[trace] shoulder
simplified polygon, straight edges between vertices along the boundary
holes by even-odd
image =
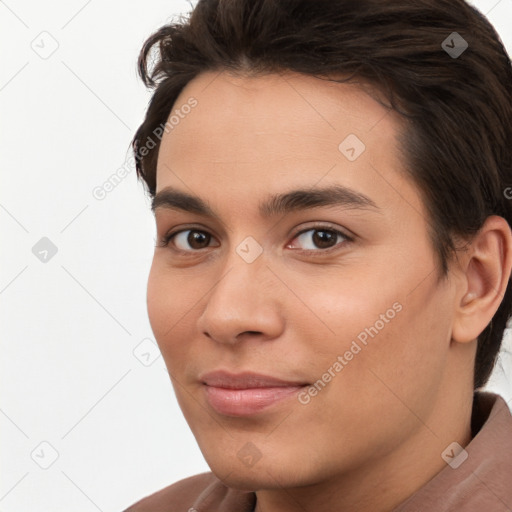
[[[223,485],[215,476],[212,472],[206,472],[183,479],[168,486],[150,495],[143,498],[127,508],[124,512],[166,512],[170,510],[170,504],[178,510],[188,511],[204,490],[213,485]]]
[[[473,415],[474,436],[468,445],[457,454],[441,471],[414,494],[394,510],[394,512],[417,512],[417,510],[443,512],[456,511],[482,511],[503,512],[511,510],[512,500],[512,456],[512,414],[506,401],[500,395],[487,391],[477,391],[474,396]],[[448,457],[454,457],[454,447]]]
[[[229,488],[211,472],[206,472],[183,479],[139,500],[123,512],[168,512],[176,510],[187,512],[198,512],[198,508],[203,512],[252,512],[255,501],[255,493],[247,492]]]

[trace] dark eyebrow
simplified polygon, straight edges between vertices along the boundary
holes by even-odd
[[[326,206],[341,206],[352,209],[379,209],[375,202],[365,195],[340,185],[333,185],[322,188],[314,188],[293,190],[280,194],[273,195],[265,201],[259,204],[259,212],[262,217],[269,217],[288,212]],[[172,187],[166,187],[157,193],[152,201],[151,209],[154,213],[157,208],[180,210],[214,218],[220,220],[218,216],[205,201],[198,197],[176,189]]]

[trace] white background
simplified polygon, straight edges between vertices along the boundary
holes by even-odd
[[[3,330],[2,335],[0,423],[3,461],[0,467],[0,512],[96,511],[120,511],[137,500],[177,480],[208,469],[176,402],[167,373],[152,336],[146,310],[146,281],[151,262],[155,231],[148,201],[133,171],[103,200],[94,199],[91,191],[102,184],[124,163],[129,153],[129,141],[142,120],[150,96],[136,76],[136,58],[144,40],[175,14],[191,10],[187,1],[135,0],[128,2],[85,0],[42,2],[9,0],[0,4],[0,42],[1,46],[0,91],[2,150],[0,154],[2,185],[0,192],[0,216],[4,240],[1,251],[0,294]],[[512,47],[512,0],[483,0],[474,2],[497,28],[510,54]],[[501,364],[508,367],[508,376],[498,367],[489,387],[512,401],[512,357],[503,355]],[[32,252],[33,246],[45,236],[58,248],[55,255],[44,264]]]

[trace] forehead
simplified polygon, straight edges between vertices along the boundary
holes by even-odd
[[[273,74],[249,77],[235,76],[225,72],[207,72],[198,76],[184,88],[174,105],[171,114],[180,119],[162,138],[157,167],[157,191],[169,185],[194,190],[197,195],[205,194],[222,202],[227,194],[243,203],[256,196],[280,191],[293,185],[309,186],[339,183],[369,195],[373,193],[392,202],[403,201],[405,195],[418,209],[422,208],[416,189],[404,179],[402,160],[397,147],[397,139],[401,126],[399,115],[379,103],[360,87],[354,84],[339,83],[294,73]],[[182,108],[193,99],[195,103],[194,109]]]
[[[257,142],[264,141],[269,151],[280,145],[281,139],[269,147],[269,135],[279,134],[285,137],[296,137],[327,143],[323,149],[338,150],[338,144],[347,133],[356,133],[363,139],[375,138],[383,134],[392,136],[399,119],[393,112],[378,103],[356,84],[338,83],[292,72],[248,77],[236,76],[224,71],[202,73],[187,85],[177,99],[172,112],[179,111],[193,97],[198,105],[188,114],[180,117],[178,121],[161,145],[171,143],[182,135],[199,137],[206,134],[211,142],[228,136],[233,146],[237,146],[236,142],[248,142],[238,147],[238,153],[250,153],[251,146],[258,151]],[[284,152],[288,146],[282,146],[280,152]],[[201,139],[201,143],[207,143],[206,137]],[[307,153],[311,153],[310,148],[304,148]],[[379,125],[379,130],[372,130]],[[200,123],[195,122],[199,117]]]

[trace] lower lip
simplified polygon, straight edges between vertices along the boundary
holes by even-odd
[[[273,405],[297,394],[304,386],[269,387],[261,388],[239,389],[231,389],[214,387],[205,385],[206,398],[214,410],[223,415],[236,416],[246,416],[255,414]]]

